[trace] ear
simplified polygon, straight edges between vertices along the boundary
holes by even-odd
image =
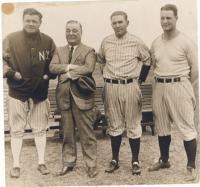
[[[38,26],[41,26],[42,22],[42,20],[40,20],[40,25]]]
[[[129,25],[129,20],[127,20],[127,25]]]

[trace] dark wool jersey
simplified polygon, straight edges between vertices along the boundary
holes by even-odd
[[[44,80],[43,75],[47,74],[51,78],[55,77],[49,73],[49,64],[52,58],[53,54],[55,50],[55,45],[52,39],[48,36],[44,34],[39,32],[35,34],[29,34],[24,31],[19,31],[9,35],[4,39],[3,44],[4,77],[7,77],[7,81],[9,88],[9,95],[12,97],[25,102],[28,98],[32,98],[36,102],[42,101],[46,99],[48,94],[48,90],[49,80]],[[14,77],[15,72],[19,72],[22,76],[22,80],[15,80]]]

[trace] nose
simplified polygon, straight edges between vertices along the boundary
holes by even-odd
[[[162,21],[163,23],[167,23],[167,19],[165,17]]]
[[[116,23],[116,27],[120,27],[120,23]]]
[[[73,30],[70,30],[69,33],[69,35],[74,35],[74,34]]]
[[[31,21],[27,23],[31,26],[35,25],[34,24],[34,23],[35,22]]]

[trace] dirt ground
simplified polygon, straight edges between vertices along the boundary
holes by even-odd
[[[35,145],[33,139],[27,139],[24,141],[21,155],[21,175],[19,179],[12,179],[9,177],[12,160],[9,138],[8,137],[5,146],[5,157],[6,167],[5,171],[6,179],[6,187],[24,187],[59,186],[83,186],[116,185],[133,185],[156,184],[189,184],[184,180],[186,171],[185,164],[186,166],[186,156],[183,147],[183,143],[180,138],[178,133],[174,128],[172,136],[172,141],[170,149],[171,168],[149,173],[148,168],[159,156],[159,152],[157,140],[157,136],[152,136],[149,128],[143,134],[141,141],[140,162],[142,173],[140,176],[133,176],[131,173],[131,155],[128,140],[125,136],[123,139],[120,154],[120,168],[113,174],[106,174],[104,171],[109,161],[111,156],[110,141],[109,137],[104,137],[98,132],[96,133],[98,138],[98,174],[96,178],[92,179],[88,178],[85,170],[85,166],[82,157],[80,144],[78,141],[78,159],[76,167],[74,171],[64,176],[57,177],[53,175],[60,170],[62,166],[61,155],[61,142],[57,137],[49,135],[47,143],[46,158],[46,163],[51,172],[48,176],[42,176],[37,170],[37,155]],[[197,163],[200,163],[199,154]],[[194,182],[199,184],[199,180]]]

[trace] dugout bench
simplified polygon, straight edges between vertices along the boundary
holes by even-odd
[[[154,127],[152,111],[152,107],[151,103],[152,97],[152,85],[146,83],[141,86],[142,96],[143,94],[142,103],[142,119],[141,123],[143,131],[147,130],[146,129],[146,126],[150,126],[152,133],[153,136],[155,134]],[[107,124],[106,121],[104,113],[104,107],[102,99],[102,87],[97,87],[95,93],[95,105],[100,112],[97,114],[97,118],[94,124],[94,130],[101,130],[104,136],[106,135]],[[60,136],[62,136],[61,116],[57,108],[56,100],[55,95],[55,88],[49,88],[48,97],[50,101],[50,118],[49,116],[50,125],[49,129],[60,129]],[[4,133],[9,133],[8,121],[8,117],[6,101],[8,90],[4,88]],[[31,128],[27,128],[24,132],[31,132]]]

